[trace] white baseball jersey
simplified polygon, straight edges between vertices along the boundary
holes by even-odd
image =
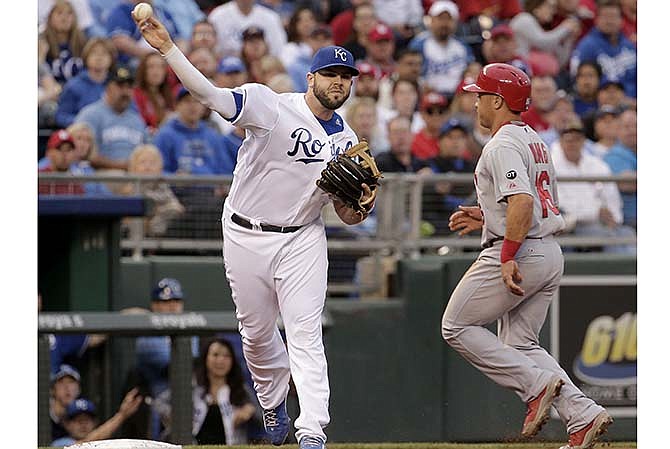
[[[246,129],[247,135],[239,151],[231,190],[227,200],[227,206],[244,217],[279,226],[305,225],[319,218],[323,206],[329,201],[329,197],[315,184],[329,160],[358,142],[357,136],[336,112],[328,122],[319,120],[309,109],[302,93],[277,94],[263,84],[246,84],[233,91],[243,95],[242,107],[233,123]]]
[[[530,194],[534,199],[534,204],[532,222],[527,237],[545,237],[556,233],[564,228],[565,223],[558,209],[558,199],[556,177],[550,153],[544,143],[535,131],[525,123],[514,121],[503,125],[483,148],[482,153],[475,170],[475,182],[478,201],[484,218],[484,224],[482,234],[482,245],[488,241],[505,235],[507,204],[504,198],[516,194]]]

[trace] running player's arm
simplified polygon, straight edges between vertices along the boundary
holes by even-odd
[[[522,242],[526,238],[532,222],[533,206],[534,201],[531,195],[525,193],[521,193],[506,197],[507,205],[506,222],[505,235],[503,238],[518,242]]]
[[[526,168],[522,151],[514,146],[503,144],[491,153],[491,169],[497,201],[507,203],[505,215],[505,233],[500,256],[502,280],[510,292],[516,295],[522,296],[526,293],[521,287],[522,277],[517,263],[514,259],[531,226],[532,222],[534,199],[530,180]]]

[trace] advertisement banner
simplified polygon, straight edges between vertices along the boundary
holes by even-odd
[[[588,276],[572,276],[565,279],[559,291],[559,298],[553,305],[552,352],[573,381],[585,394],[618,416],[636,416],[637,393],[637,283],[615,282],[609,285],[601,279],[594,278],[591,283]]]

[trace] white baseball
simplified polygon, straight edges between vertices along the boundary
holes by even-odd
[[[133,10],[133,14],[137,20],[145,20],[152,16],[153,12],[153,8],[150,4],[142,2],[142,3],[137,4]]]

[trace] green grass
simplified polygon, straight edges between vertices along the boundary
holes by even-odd
[[[487,444],[477,443],[406,443],[334,443],[326,445],[328,449],[557,449],[567,443],[563,442],[556,442],[554,443],[491,443]],[[603,442],[595,445],[595,449],[628,449],[637,448],[637,442]],[[269,445],[259,446],[218,446],[206,445],[208,446],[184,446],[184,449],[270,449],[274,447]],[[284,445],[283,449],[295,449],[298,445]]]

